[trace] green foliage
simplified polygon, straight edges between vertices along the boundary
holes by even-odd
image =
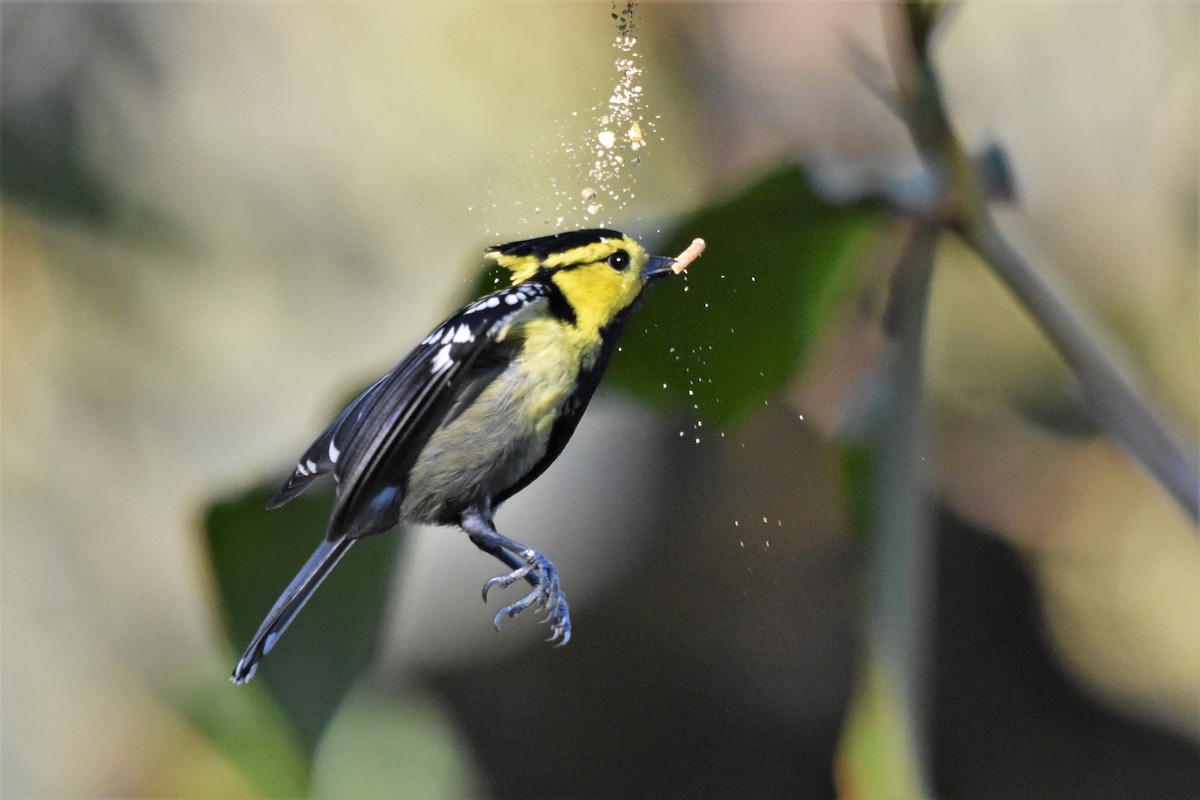
[[[908,727],[901,694],[886,664],[876,652],[868,652],[860,673],[836,758],[835,772],[840,796],[852,800],[860,798],[920,798],[925,796],[913,749],[912,732]]]
[[[218,675],[214,674],[209,678],[172,695],[174,705],[239,771],[262,797],[291,798],[302,796],[309,779],[304,752],[288,719],[263,685],[256,681],[236,690]]]
[[[363,798],[380,797],[447,798],[477,796],[469,784],[470,766],[463,760],[460,742],[445,718],[430,704],[410,696],[396,698],[359,685],[350,694],[328,728],[313,759],[311,796],[319,798]]]
[[[174,696],[175,707],[225,755],[264,797],[467,796],[470,770],[452,729],[436,710],[414,698],[394,699],[364,685],[360,678],[373,652],[402,536],[392,533],[358,543],[334,570],[247,685],[236,688],[223,680],[203,683]],[[263,507],[275,487],[273,482],[215,502],[206,517],[206,542],[232,647],[240,653],[277,597],[322,536],[332,501],[332,490],[307,494],[270,513]]]
[[[789,166],[768,175],[725,202],[703,209],[675,226],[675,234],[659,252],[674,255],[698,235],[709,243],[705,255],[688,269],[686,281],[667,279],[653,289],[626,336],[607,381],[656,405],[683,410],[693,408],[711,422],[724,422],[741,416],[781,388],[801,364],[829,316],[851,285],[881,215],[867,206],[836,207],[819,197],[798,166]]]
[[[349,688],[371,657],[394,567],[400,535],[393,533],[358,543],[342,560],[259,668],[253,683],[263,683],[277,700],[308,749],[312,749]],[[264,506],[275,485],[259,485],[237,496],[219,501],[207,512],[206,541],[232,647],[240,654],[279,595],[324,535],[332,500],[332,490],[305,493],[279,509],[267,513]]]
[[[842,483],[845,493],[845,504],[849,517],[851,534],[858,538],[866,539],[869,531],[873,482],[873,451],[868,445],[857,443],[845,443],[841,449],[841,460]]]
[[[116,199],[111,190],[87,162],[80,142],[82,131],[75,114],[63,110],[59,126],[53,130],[37,130],[9,119],[0,124],[0,135],[6,146],[5,158],[0,159],[0,183],[5,198],[28,206],[48,215],[102,224],[110,222],[114,215]]]

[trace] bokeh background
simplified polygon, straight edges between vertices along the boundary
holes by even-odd
[[[753,280],[706,230],[680,230],[680,221],[795,163],[828,194],[846,199],[912,173],[919,166],[902,124],[864,84],[856,63],[884,65],[902,23],[895,6],[866,3],[645,4],[638,9],[638,55],[648,142],[588,214],[588,151],[616,80],[613,7],[606,3],[4,3],[1,7],[2,538],[0,542],[0,794],[6,797],[227,796],[831,796],[836,751],[862,660],[866,556],[847,497],[842,444],[852,403],[882,354],[879,300],[894,248],[883,220],[844,298],[787,381],[763,384],[754,408],[727,420],[717,407],[732,388],[707,381],[704,353],[677,354],[690,381],[663,390],[669,410],[612,387],[599,397],[561,462],[500,515],[501,530],[541,548],[561,567],[577,624],[570,647],[551,650],[533,620],[517,619],[496,636],[477,589],[497,568],[454,530],[416,530],[361,557],[396,561],[382,609],[313,601],[304,613],[382,622],[369,663],[320,736],[296,733],[261,680],[241,690],[224,683],[236,657],[205,530],[213,507],[283,474],[344,399],[388,367],[475,288],[484,245],[604,222],[665,248],[671,234],[709,236],[710,252],[670,293],[712,284],[750,293]],[[927,340],[928,482],[936,546],[928,719],[933,790],[959,797],[1193,797],[1200,793],[1200,548],[1190,516],[1078,413],[1069,373],[1026,315],[978,260],[949,240],[938,249]],[[1197,270],[1200,9],[1179,3],[961,3],[943,23],[934,50],[952,121],[970,147],[1003,146],[1020,199],[1003,217],[1005,233],[1103,324],[1106,337],[1172,427],[1193,444],[1200,433],[1200,287]],[[310,652],[299,622],[263,668],[277,686]],[[672,333],[650,323],[630,330],[631,348],[668,351]],[[697,310],[694,327],[728,356],[735,342]],[[257,544],[251,557],[270,562],[278,550]],[[265,596],[284,585],[264,568]]]

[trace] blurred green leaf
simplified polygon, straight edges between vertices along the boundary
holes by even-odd
[[[25,204],[42,213],[68,219],[77,218],[85,222],[105,224],[114,217],[117,198],[93,167],[87,163],[79,115],[66,96],[49,97],[50,108],[42,113],[59,124],[53,127],[45,124],[31,126],[8,116],[0,125],[0,137],[5,141],[6,157],[0,160],[0,184],[4,198]]]
[[[836,207],[819,197],[799,167],[789,166],[770,174],[729,200],[698,212],[675,226],[676,234],[659,253],[675,256],[697,235],[709,243],[705,255],[688,269],[686,283],[668,278],[654,288],[631,325],[612,367],[609,381],[657,405],[701,412],[703,418],[719,423],[740,416],[780,389],[802,362],[833,309],[851,286],[883,215],[866,205]]]
[[[862,798],[919,798],[924,797],[909,729],[905,725],[906,717],[894,682],[876,653],[870,653],[852,697],[850,711],[838,750],[835,769],[839,797],[851,800]]]
[[[858,539],[867,539],[870,533],[874,459],[873,450],[867,445],[855,443],[843,443],[840,453],[842,483],[845,494],[845,507],[849,516],[851,534]]]
[[[361,541],[343,558],[262,664],[254,680],[265,684],[292,722],[310,752],[350,686],[372,657],[403,531]],[[334,492],[308,492],[279,509],[267,513],[265,504],[276,485],[259,485],[237,496],[220,500],[211,507],[206,518],[206,541],[232,646],[240,654],[279,595],[324,535]],[[229,686],[231,693],[245,689]]]
[[[320,744],[314,758],[311,795],[320,798],[446,798],[478,796],[478,791],[473,791],[472,766],[464,757],[466,750],[458,740],[446,717],[435,707],[416,698],[394,698],[360,685],[353,690],[334,718]]]
[[[210,680],[203,680],[184,691],[173,693],[172,704],[235,765],[248,782],[265,798],[293,798],[305,795],[308,777],[304,752],[288,719],[263,686],[253,683],[236,691],[220,675],[212,675]]]

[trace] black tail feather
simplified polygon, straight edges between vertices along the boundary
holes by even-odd
[[[231,680],[236,684],[244,684],[252,678],[259,662],[269,651],[313,593],[354,542],[354,539],[342,538],[335,541],[323,540],[319,546],[279,598],[252,639],[232,673]]]

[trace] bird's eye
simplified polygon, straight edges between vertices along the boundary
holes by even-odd
[[[618,271],[622,271],[630,264],[630,258],[628,253],[623,250],[617,250],[609,256],[607,260],[609,265],[614,269]]]

